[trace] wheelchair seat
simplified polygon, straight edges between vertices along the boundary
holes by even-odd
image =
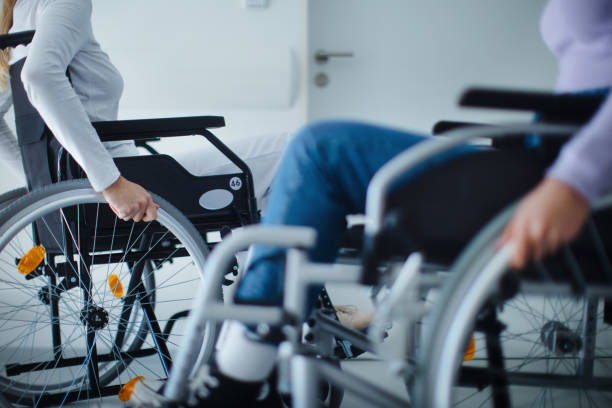
[[[423,252],[426,258],[435,263],[448,265],[453,261],[467,243],[488,220],[535,185],[540,180],[546,166],[531,155],[484,148],[478,151],[456,157],[438,164],[421,174],[416,175],[391,192],[387,201],[382,242],[386,243],[378,248],[381,254],[400,255],[418,251]]]

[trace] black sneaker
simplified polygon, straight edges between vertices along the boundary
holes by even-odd
[[[269,382],[245,382],[233,379],[222,374],[215,367],[205,366],[198,373],[195,378],[191,381],[190,390],[189,407],[246,407],[269,408],[279,408],[283,406],[281,401],[277,394],[274,384]]]

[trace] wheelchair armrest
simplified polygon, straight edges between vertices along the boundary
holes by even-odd
[[[133,140],[135,141],[147,139],[182,136],[200,135],[207,139],[210,143],[242,171],[251,200],[249,213],[256,214],[256,206],[252,173],[247,164],[207,129],[225,127],[224,118],[219,116],[202,116],[200,117],[184,117],[160,119],[151,119],[131,120],[96,122],[92,123],[102,142]]]
[[[203,116],[201,117],[188,117],[157,119],[128,120],[96,122],[92,123],[103,142],[130,140],[138,140],[165,137],[184,136],[200,134],[207,129],[214,128],[219,128],[225,126],[225,122],[223,117],[215,116]]]
[[[11,34],[0,35],[0,49],[10,48],[11,47],[15,47],[19,45],[25,45],[31,42],[35,32],[33,29],[29,31],[24,31]]]
[[[546,92],[540,92],[505,90],[480,88],[472,88],[465,91],[460,99],[459,106],[501,109],[537,112],[543,121],[556,121],[564,123],[583,123],[588,121],[595,113],[605,98],[604,94],[586,94],[582,95],[566,94],[557,94]]]
[[[456,129],[463,127],[474,126],[494,126],[492,125],[473,122],[452,121],[446,120],[441,120],[436,122],[432,128],[432,134],[437,135],[451,130]]]

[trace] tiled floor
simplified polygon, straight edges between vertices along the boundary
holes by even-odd
[[[387,363],[374,359],[373,355],[367,353],[357,359],[341,363],[344,371],[364,379],[401,398],[407,399],[407,391],[402,378],[392,374],[391,370]],[[358,287],[350,288],[342,288],[331,286],[328,289],[333,300],[337,305],[348,304],[355,305],[362,309],[371,307],[366,290]],[[573,390],[560,390],[562,404],[557,403],[553,406],[571,408],[576,407],[587,402],[586,397]],[[115,397],[109,397],[101,401],[86,401],[71,405],[77,407],[90,407],[95,408],[100,407],[117,408],[125,406]],[[540,406],[533,404],[535,399],[533,390],[518,390],[512,394],[513,402],[520,406]],[[373,405],[346,391],[342,403],[341,408],[365,408]],[[385,350],[394,350],[399,348],[397,331],[399,327],[394,327],[389,332],[389,336],[385,341],[384,346]],[[476,394],[477,399],[485,399],[485,406],[491,406],[486,404],[487,393],[479,393],[467,388],[463,393]],[[468,403],[467,408],[481,406],[479,401]],[[549,398],[546,393],[537,398]],[[594,406],[612,406],[605,403]]]
[[[358,359],[342,363],[342,369],[359,377],[365,379],[402,398],[407,398],[407,393],[403,381],[396,376],[392,375],[386,364],[379,361],[375,360],[371,354],[365,354]],[[367,294],[368,293],[365,289],[357,287],[346,289],[347,288],[328,287],[333,300],[337,304],[348,304],[355,305],[361,308],[371,308]],[[108,397],[102,400],[92,401],[83,401],[79,403],[71,404],[72,407],[81,407],[96,408],[100,407],[109,408],[117,408],[126,406],[116,397]],[[361,400],[356,396],[345,392],[341,408],[361,408],[369,407],[372,405]],[[385,343],[389,347],[393,347],[393,332],[391,329],[390,336]]]
[[[402,382],[397,378],[390,375],[383,364],[379,362],[370,360],[367,358],[362,360],[357,360],[349,362],[343,364],[343,369],[347,371],[368,379],[378,385],[400,396],[405,398],[407,394]],[[71,407],[92,408],[115,408],[124,407],[125,405],[115,397],[109,397],[101,401],[85,401],[70,405]],[[341,408],[364,408],[371,407],[372,405],[349,393],[345,393],[342,402]]]

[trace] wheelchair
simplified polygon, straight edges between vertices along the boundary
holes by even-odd
[[[98,122],[93,124],[103,142],[133,140],[138,144],[164,137],[201,135],[240,170],[231,174],[197,177],[190,174],[169,156],[159,154],[116,159],[116,164],[124,176],[148,189],[159,206],[158,220],[150,223],[125,222],[117,218],[101,197],[92,190],[82,172],[61,148],[29,102],[19,77],[25,59],[11,65],[10,72],[18,138],[28,179],[28,190],[16,190],[1,196],[0,231],[1,298],[0,303],[0,394],[13,404],[32,406],[62,405],[79,400],[89,400],[117,394],[127,381],[143,373],[150,378],[166,378],[183,339],[186,317],[201,280],[204,262],[210,248],[232,229],[259,221],[252,176],[249,167],[209,131],[224,126],[224,118],[213,116]],[[203,326],[197,361],[206,361],[212,352],[218,325],[211,323]],[[32,31],[0,36],[0,48],[30,43]],[[233,262],[225,273],[237,272],[237,265]],[[214,288],[216,298],[221,298],[221,284]]]
[[[533,263],[521,273],[507,270],[512,248],[497,249],[496,240],[514,212],[514,205],[509,205],[481,228],[452,265],[448,280],[441,289],[431,317],[431,324],[423,337],[426,341],[415,368],[413,395],[416,406],[484,406],[503,407],[518,406],[607,406],[611,400],[612,372],[609,365],[610,330],[610,302],[612,277],[609,260],[611,251],[610,238],[611,197],[607,196],[595,205],[592,216],[578,238],[541,262]],[[519,93],[482,90],[472,90],[464,95],[461,101],[465,106],[530,108],[542,112],[540,121],[569,124],[583,124],[596,112],[605,95],[588,96],[532,94],[527,97]],[[552,139],[552,158],[566,138],[560,135]],[[516,143],[502,141],[503,148],[516,148]],[[464,125],[451,122],[451,128]]]
[[[279,392],[291,395],[293,407],[319,407],[321,379],[359,396],[367,405],[388,407],[523,406],[522,396],[533,406],[569,401],[564,388],[572,388],[570,401],[590,406],[603,406],[610,400],[609,335],[611,282],[610,197],[600,202],[582,237],[545,262],[533,264],[525,274],[506,273],[511,247],[496,251],[495,240],[512,213],[513,204],[540,180],[556,147],[592,116],[604,98],[600,96],[579,96],[483,90],[466,92],[462,105],[541,112],[539,123],[468,127],[457,123],[443,124],[457,129],[408,150],[384,166],[370,183],[366,206],[363,263],[359,266],[310,263],[305,252],[315,241],[315,233],[306,227],[248,227],[215,247],[207,261],[202,291],[195,300],[183,344],[162,394],[156,397],[161,404],[186,400],[193,362],[197,360],[204,322],[231,319],[254,325],[263,338],[273,325],[281,327],[286,340],[278,347]],[[285,294],[282,307],[219,304],[214,292],[234,253],[254,243],[287,247]],[[306,300],[309,287],[329,282],[388,285],[388,294],[378,305],[375,319],[367,336],[354,336],[323,315],[307,322],[315,332],[314,348],[302,342],[302,323],[310,316]],[[389,392],[360,377],[341,371],[331,359],[320,358],[329,354],[330,333],[377,354],[404,380],[411,396],[410,401]],[[508,139],[533,134],[552,138],[552,153],[539,151],[534,157],[510,142],[494,142],[492,147],[439,164],[397,188],[397,180],[424,161],[476,138]],[[392,352],[381,347],[381,328],[387,320],[393,320],[402,335],[399,349]],[[422,300],[425,292],[438,287],[440,293],[433,309]],[[501,317],[506,310],[518,310],[521,314]],[[422,333],[418,324],[424,317],[428,324]],[[483,200],[475,192],[491,192]],[[408,200],[417,191],[418,200]],[[458,394],[453,391],[468,386]]]

